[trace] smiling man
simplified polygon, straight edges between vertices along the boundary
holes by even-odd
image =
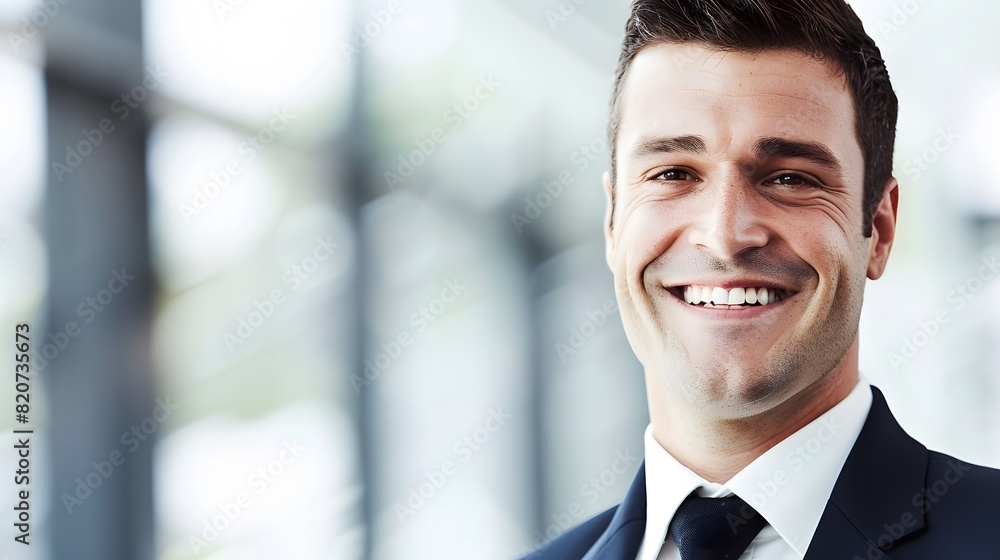
[[[644,368],[651,422],[645,437],[645,460],[622,504],[569,531],[529,557],[569,559],[879,559],[1000,558],[1000,544],[992,534],[1000,516],[1000,473],[927,450],[898,427],[881,393],[858,376],[858,328],[866,279],[879,279],[885,268],[895,233],[899,188],[891,168],[898,105],[880,52],[844,0],[635,0],[632,5],[616,77],[609,131],[612,148],[611,172],[604,179],[608,202],[605,228],[607,255],[628,340]]]

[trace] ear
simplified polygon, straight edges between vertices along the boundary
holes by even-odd
[[[610,269],[614,271],[613,263],[614,259],[615,245],[614,232],[612,228],[612,220],[614,207],[611,180],[609,172],[605,171],[602,178],[606,200],[606,209],[603,228],[606,248],[606,261]]]
[[[883,197],[874,214],[872,224],[872,236],[870,240],[867,277],[873,280],[878,279],[884,272],[895,234],[896,226],[899,189],[898,182],[895,177],[891,177],[884,187]]]

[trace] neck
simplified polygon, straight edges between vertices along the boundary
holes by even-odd
[[[856,340],[841,363],[830,373],[771,409],[753,416],[739,419],[725,419],[708,416],[702,411],[677,402],[671,395],[655,395],[650,385],[650,410],[653,427],[653,435],[659,444],[681,463],[709,482],[723,484],[771,448],[829,410],[844,399],[858,383]],[[659,405],[653,401],[658,397]]]

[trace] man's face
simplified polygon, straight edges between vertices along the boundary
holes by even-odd
[[[617,171],[613,226],[606,226],[607,252],[628,339],[646,372],[651,397],[664,391],[711,415],[734,419],[767,411],[842,367],[856,342],[865,278],[880,276],[892,237],[883,224],[869,239],[862,234],[863,156],[855,134],[855,115],[850,91],[833,64],[795,51],[723,52],[691,45],[661,44],[647,47],[634,58],[621,94],[622,111],[617,142]],[[879,210],[887,213],[888,196]]]

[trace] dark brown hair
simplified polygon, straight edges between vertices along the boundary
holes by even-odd
[[[697,43],[727,51],[754,52],[776,49],[793,49],[834,62],[840,67],[853,98],[855,113],[855,131],[864,159],[863,233],[867,237],[871,235],[873,215],[883,195],[883,187],[891,176],[898,103],[879,49],[866,33],[858,16],[844,0],[633,0],[615,76],[608,135],[611,146],[611,179],[613,190],[616,179],[616,142],[621,112],[620,97],[624,80],[633,59],[642,48],[656,43]]]

